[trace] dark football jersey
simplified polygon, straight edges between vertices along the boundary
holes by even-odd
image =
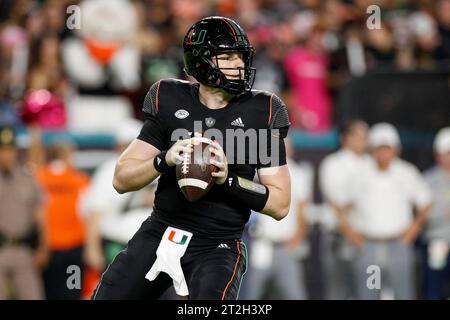
[[[145,99],[143,109],[146,119],[138,139],[147,142],[162,151],[167,150],[180,138],[187,138],[195,132],[201,131],[205,136],[217,140],[223,147],[229,163],[229,170],[242,177],[253,180],[257,169],[264,167],[279,166],[286,164],[283,139],[286,135],[290,124],[286,107],[276,95],[261,91],[253,90],[235,97],[222,109],[211,109],[202,104],[198,97],[200,84],[172,79],[160,81],[152,85]],[[194,233],[194,235],[206,238],[221,238],[226,239],[239,238],[249,217],[250,209],[240,202],[224,196],[221,185],[214,185],[207,195],[195,202],[188,202],[180,190],[176,179],[175,166],[159,178],[152,218],[171,225]]]

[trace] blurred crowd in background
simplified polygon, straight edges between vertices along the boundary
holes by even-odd
[[[441,127],[450,125],[450,0],[60,0],[0,0],[0,299],[77,299],[89,297],[102,272],[127,242],[151,210],[155,184],[133,194],[117,195],[111,184],[115,161],[122,150],[137,136],[143,120],[142,103],[150,85],[162,78],[184,78],[182,40],[191,24],[204,16],[221,15],[233,18],[245,29],[256,52],[253,63],[257,70],[254,88],[274,92],[282,98],[288,107],[292,124],[290,162],[294,195],[289,219],[280,225],[254,214],[245,233],[249,245],[250,269],[242,287],[241,298],[308,299],[449,298],[450,271],[450,133]],[[374,124],[378,122],[397,122],[373,115],[360,98],[356,114],[344,114],[347,84],[380,75],[402,75],[396,81],[406,85],[431,74],[436,82],[422,83],[404,95],[438,96],[431,90],[439,90],[439,99],[412,99],[423,108],[432,110],[433,126],[429,127],[423,148],[419,148],[399,131],[405,123]],[[366,288],[369,265],[381,267],[383,290]],[[80,266],[83,285],[68,290],[69,265]],[[381,108],[387,114],[404,103],[405,99],[389,96]],[[369,101],[375,86],[358,88],[360,94]],[[378,22],[376,9],[367,10],[372,4],[381,9]],[[406,154],[412,164],[396,158]],[[385,168],[390,174],[381,174],[375,168]],[[400,118],[413,116],[403,110]],[[299,134],[312,143],[297,140]]]

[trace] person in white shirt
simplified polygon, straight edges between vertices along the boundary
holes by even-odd
[[[336,210],[343,193],[346,189],[346,183],[355,177],[362,166],[369,161],[370,157],[367,153],[367,145],[368,125],[361,119],[351,119],[340,128],[340,136],[341,148],[337,151],[326,156],[322,161],[319,168],[319,177],[320,189],[324,202],[320,210],[321,216],[321,258],[323,266],[325,298],[329,300],[339,300],[351,298],[355,296],[351,272],[352,244],[360,243],[360,238],[347,223],[342,225],[340,231],[337,221]]]
[[[424,238],[427,245],[426,260],[424,280],[425,291],[424,296],[425,299],[444,299],[450,297],[450,292],[444,289],[450,289],[450,186],[450,127],[440,129],[434,140],[434,150],[436,162],[436,166],[425,172],[425,178],[431,188],[433,195],[433,203],[427,223],[424,232]]]
[[[353,263],[358,299],[379,299],[381,295],[381,290],[386,289],[389,283],[395,299],[407,300],[414,298],[414,253],[412,245],[425,224],[431,204],[431,193],[423,177],[415,166],[399,158],[400,146],[400,139],[396,129],[392,125],[385,123],[378,123],[373,126],[369,133],[369,145],[372,151],[373,160],[363,167],[355,177],[347,182],[346,195],[341,199],[340,208],[338,214],[341,225],[350,225],[360,241],[354,243],[358,249]],[[349,222],[346,215],[351,206],[353,210],[354,216]],[[372,273],[380,279],[371,278]],[[415,207],[418,214],[413,214]]]
[[[291,176],[291,201],[289,214],[282,220],[278,221],[269,216],[258,215],[255,222],[255,227],[251,233],[252,239],[249,254],[249,271],[245,282],[244,299],[257,300],[266,298],[268,284],[271,283],[276,292],[270,298],[288,300],[299,300],[306,299],[306,294],[303,268],[300,260],[304,257],[307,247],[305,240],[307,228],[306,212],[312,191],[312,167],[306,163],[298,164],[293,159],[293,149],[289,139],[285,139],[287,163]]]
[[[86,192],[81,203],[82,212],[86,220],[87,232],[87,238],[84,255],[86,264],[99,272],[103,271],[105,267],[118,252],[122,249],[137,230],[141,224],[151,213],[151,209],[146,209],[145,212],[133,210],[135,211],[130,215],[124,213],[137,206],[132,204],[144,195],[140,196],[136,193],[118,194],[113,187],[112,183],[116,161],[119,155],[136,137],[139,133],[142,126],[141,122],[135,119],[130,118],[123,121],[121,126],[116,133],[116,155],[99,166],[93,174],[90,187]],[[146,202],[151,202],[151,200],[142,199]]]

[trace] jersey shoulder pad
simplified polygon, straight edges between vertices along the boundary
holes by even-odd
[[[154,83],[149,89],[145,97],[143,106],[142,110],[143,112],[148,114],[155,115],[158,113],[159,103],[159,92],[162,80],[159,81]]]
[[[276,95],[272,94],[270,98],[269,107],[269,119],[268,121],[270,129],[284,128],[290,126],[289,116],[288,111],[283,101]]]
[[[148,91],[144,100],[144,104],[142,110],[146,113],[153,115],[157,114],[161,105],[160,101],[162,96],[167,96],[167,94],[164,95],[163,91],[169,94],[177,91],[174,90],[183,90],[189,89],[191,85],[189,81],[182,80],[170,78],[171,79],[163,79],[156,82],[152,85]]]
[[[265,110],[267,110],[267,123],[270,129],[279,128],[289,127],[290,123],[287,109],[284,103],[277,95],[267,91],[259,90],[252,90],[253,98],[259,99],[261,100],[256,103],[264,105]]]
[[[263,120],[267,125],[269,122],[270,110],[271,104],[270,106],[272,93],[268,92],[268,91],[252,89],[251,92],[252,105],[255,106],[258,111],[258,114],[260,111],[263,116]]]

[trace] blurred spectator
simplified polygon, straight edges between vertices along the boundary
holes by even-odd
[[[370,69],[377,68],[384,68],[393,67],[394,65],[396,54],[394,45],[395,45],[391,27],[383,22],[380,29],[365,29],[366,43],[366,48],[368,55],[368,64]]]
[[[434,145],[434,149],[437,165],[433,168],[425,173],[425,178],[431,188],[433,195],[433,204],[431,208],[429,219],[424,231],[427,246],[425,282],[425,293],[424,298],[429,299],[448,299],[450,296],[450,234],[450,126],[440,130],[435,138]]]
[[[82,206],[83,214],[85,218],[87,227],[87,240],[85,253],[85,259],[88,266],[99,272],[103,271],[106,265],[112,262],[117,253],[123,249],[128,241],[136,231],[145,218],[141,216],[134,216],[135,220],[134,224],[124,223],[129,217],[124,213],[132,208],[132,200],[135,193],[118,194],[113,187],[112,183],[115,167],[118,157],[138,135],[142,127],[142,123],[133,119],[128,119],[123,121],[116,134],[116,141],[115,156],[98,167],[93,175],[91,186],[83,199]],[[151,212],[148,209],[146,216]]]
[[[18,158],[18,151],[15,143],[15,135],[13,129],[5,127],[0,129],[0,300],[11,298],[20,299],[44,299],[44,294],[40,276],[38,271],[45,265],[48,256],[47,251],[43,243],[42,230],[42,194],[38,185],[29,172],[17,164]]]
[[[242,22],[244,26],[254,26],[261,22],[265,22],[261,12],[259,8],[259,1],[251,0],[241,0],[236,2],[237,11],[236,13],[238,20]]]
[[[10,103],[5,100],[2,101],[1,96],[0,94],[0,127],[14,127],[18,126],[21,122],[19,114],[14,106]]]
[[[449,65],[450,55],[450,0],[437,0],[436,3],[436,13],[438,25],[439,33],[441,41],[440,47],[440,51],[442,54],[442,58],[447,60],[447,66]]]
[[[330,85],[335,89],[340,89],[340,85],[346,81],[349,75],[356,76],[363,76],[367,70],[367,65],[366,56],[363,39],[363,34],[358,24],[349,24],[342,30],[342,42],[339,48],[333,52],[330,64],[330,68],[333,72]]]
[[[341,195],[346,190],[348,181],[355,179],[359,171],[370,160],[366,152],[368,127],[364,121],[357,119],[352,119],[342,126],[341,133],[341,149],[325,157],[319,166],[319,175],[320,189],[326,204],[323,209],[323,250],[321,255],[324,264],[326,299],[348,299],[355,296],[353,279],[350,264],[353,256],[352,245],[360,245],[360,238],[346,219],[342,220],[343,224],[338,225],[337,216]],[[354,212],[349,212],[349,220]]]
[[[293,91],[294,102],[290,109],[291,121],[293,126],[313,132],[322,132],[330,129],[331,123],[331,107],[332,102],[327,88],[328,64],[328,55],[323,45],[325,30],[320,26],[315,26],[304,42],[304,45],[295,47],[285,56],[284,66]]]
[[[48,27],[47,21],[44,13],[44,4],[37,1],[32,1],[28,10],[27,14],[27,18],[25,24],[25,28],[27,32],[28,40],[30,42],[38,41],[44,33],[51,33],[58,34],[60,30],[50,30]],[[61,8],[61,14],[63,14],[65,9]],[[51,0],[46,3],[50,4]],[[62,25],[63,29],[66,26]]]
[[[63,73],[60,52],[60,45],[59,38],[54,34],[46,34],[33,43],[30,49],[34,54],[30,57],[30,64],[28,78],[28,88],[36,90],[39,89],[45,89],[56,93],[63,97],[67,86]]]
[[[285,219],[278,221],[266,215],[259,214],[257,218],[251,246],[249,252],[249,270],[246,281],[247,287],[245,291],[246,295],[244,299],[259,300],[266,297],[267,287],[270,282],[278,295],[270,297],[273,298],[287,300],[298,300],[307,298],[305,287],[304,271],[300,259],[304,254],[307,225],[306,220],[306,210],[311,199],[312,183],[312,168],[297,164],[293,159],[293,151],[290,141],[286,139],[286,153],[288,166],[291,176],[292,189],[290,212]]]
[[[44,282],[47,299],[80,299],[81,288],[67,288],[68,266],[77,266],[82,274],[83,268],[82,253],[85,240],[85,227],[79,213],[79,203],[80,197],[87,187],[89,182],[89,176],[73,167],[72,159],[75,147],[68,141],[56,140],[51,147],[48,163],[37,170],[37,177],[46,194],[44,227],[46,243],[50,252],[50,259],[44,274]]]
[[[431,69],[435,67],[435,61],[444,58],[438,49],[439,49],[440,40],[436,22],[435,21],[432,16],[424,12],[418,12],[411,15],[409,18],[417,46],[415,54],[418,67],[426,69]]]
[[[132,99],[139,91],[141,83],[141,67],[142,61],[141,48],[144,44],[136,39],[137,35],[138,17],[136,10],[140,6],[133,6],[130,1],[122,0],[98,0],[96,1],[81,1],[80,9],[83,14],[80,29],[76,30],[75,36],[66,38],[61,45],[62,58],[65,70],[71,83],[77,88],[78,94],[71,95],[67,100],[68,120],[68,129],[74,132],[86,134],[112,134],[122,119],[133,115]],[[100,124],[98,119],[103,119]]]
[[[159,31],[170,26],[173,17],[172,13],[170,9],[170,2],[165,0],[155,0],[151,1],[145,1],[145,21],[147,25],[156,30]]]
[[[345,215],[352,206],[355,218],[351,220],[354,231],[356,254],[352,262],[357,291],[357,299],[380,299],[382,292],[391,287],[395,299],[408,300],[415,298],[414,281],[414,254],[412,245],[421,231],[426,221],[431,203],[431,193],[419,171],[411,164],[397,157],[401,148],[400,141],[397,131],[392,125],[385,123],[378,123],[371,128],[369,135],[369,145],[372,151],[373,160],[361,169],[358,174],[347,182],[345,200],[340,202],[339,216],[340,224],[349,224]],[[371,288],[368,284],[369,266],[375,266],[380,269],[379,278],[380,287]],[[417,216],[413,215],[413,207],[417,207]]]
[[[66,111],[64,99],[68,92],[69,86],[63,73],[60,55],[60,47],[59,38],[54,34],[47,34],[36,40],[31,46],[31,51],[36,53],[30,57],[30,64],[27,83],[27,87],[28,91],[24,94],[23,101],[21,105],[21,115],[24,122],[29,125],[38,125],[45,129],[66,129]]]
[[[26,30],[16,25],[8,25],[3,28],[0,28],[0,52],[2,63],[0,67],[2,72],[0,76],[1,83],[0,92],[4,97],[15,99],[19,99],[25,88],[27,73],[28,56],[29,56],[28,40]]]
[[[78,31],[78,37],[67,38],[62,44],[62,53],[65,69],[72,81],[83,92],[94,94],[102,92],[116,93],[122,90],[128,91],[136,90],[140,84],[140,54],[136,45],[131,42],[132,37],[136,29],[136,14],[135,9],[129,1],[113,0],[99,0],[95,1],[82,1],[79,8],[83,13],[83,17],[81,27]]]
[[[60,45],[59,38],[54,34],[47,34],[35,40],[31,45],[30,50],[34,54],[29,57],[29,68],[27,82],[27,91],[25,92],[21,110],[22,118],[26,124],[36,124],[41,126],[46,129],[63,129],[66,125],[66,115],[65,111],[64,98],[67,93],[69,86],[63,73],[60,54]]]
[[[43,9],[43,18],[45,22],[45,31],[56,34],[62,36],[66,29],[65,28],[66,21],[65,8],[70,4],[70,0],[56,1],[58,0],[46,0]]]
[[[156,1],[153,1],[146,6],[142,1],[137,1],[133,3],[137,17],[137,29],[135,34],[133,40],[139,47],[143,56],[148,55],[158,54],[162,41],[160,34],[157,32],[158,30],[148,22],[147,15],[159,17],[162,13],[160,12],[162,11],[164,12],[163,17],[159,18],[164,21],[165,15],[169,11],[163,11],[165,6],[164,8],[163,4],[158,5]],[[150,19],[153,17],[148,17]]]
[[[257,70],[253,87],[258,90],[263,90],[273,92],[281,96],[288,88],[288,84],[285,71],[284,71],[282,63],[283,56],[282,49],[282,45],[274,38],[272,34],[275,31],[265,28],[259,28],[252,31],[251,38],[252,44],[258,54],[254,56],[253,65]]]
[[[183,39],[186,30],[196,21],[200,19],[209,15],[210,5],[212,4],[208,1],[202,0],[193,0],[189,1],[179,0],[169,0],[169,11],[173,16],[172,27],[174,34],[173,34],[176,39]]]

